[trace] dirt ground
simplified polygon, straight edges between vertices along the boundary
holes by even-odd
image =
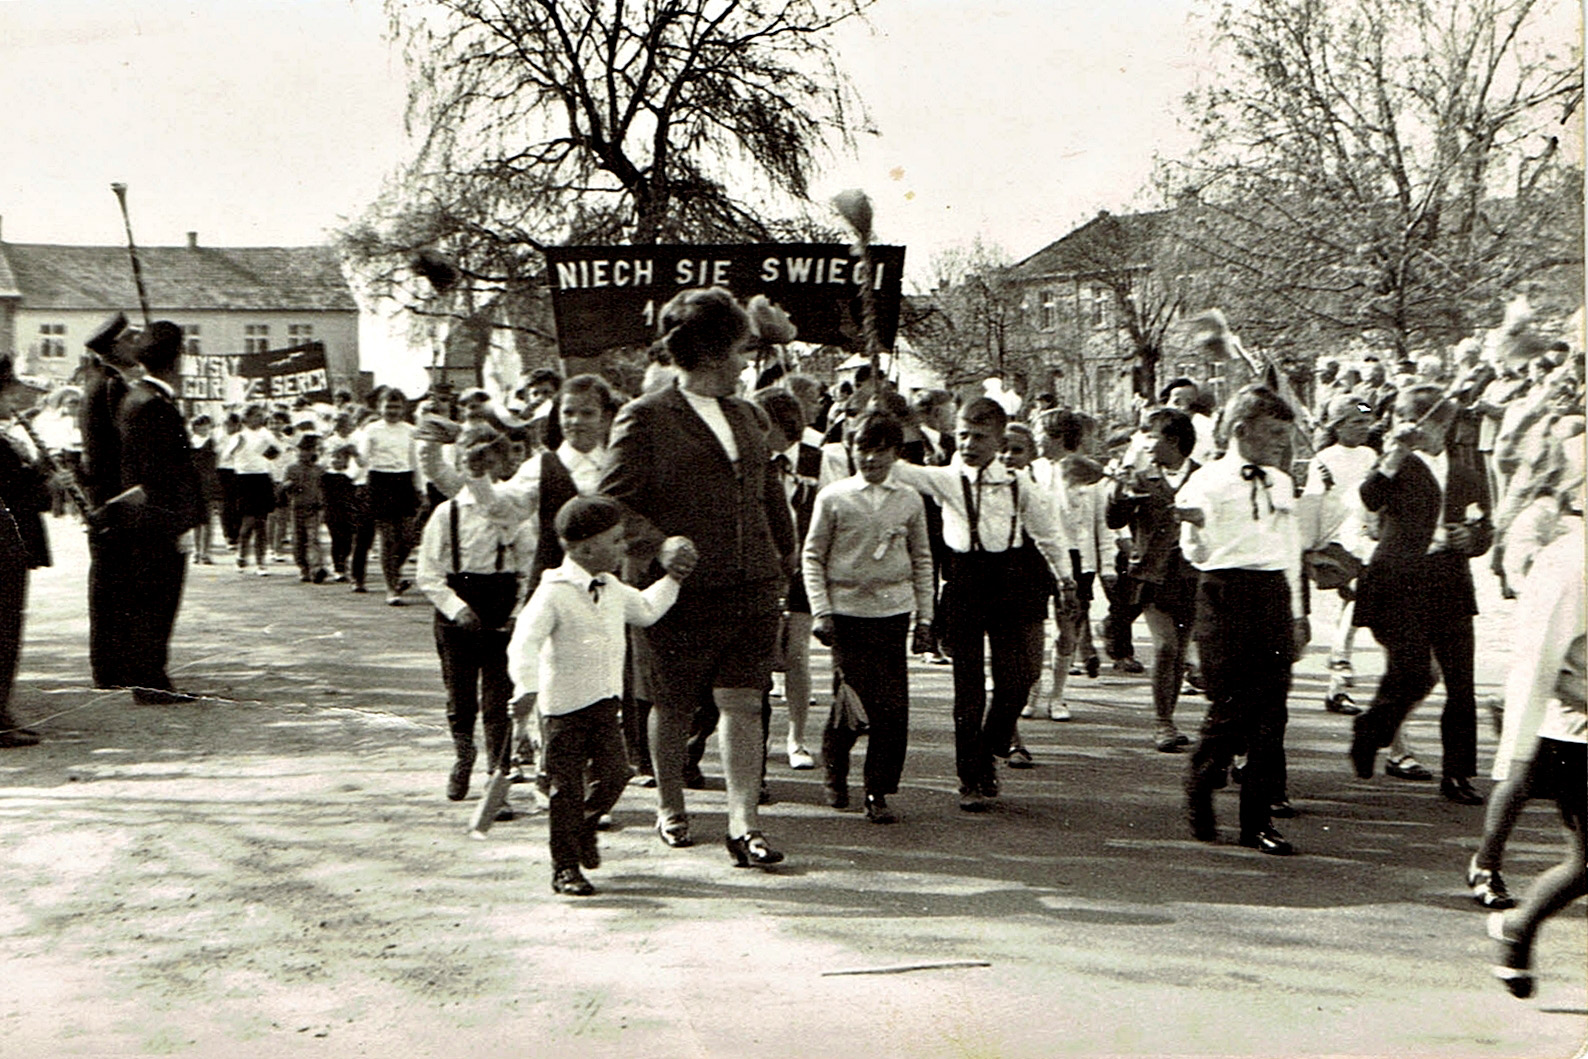
[[[1481,824],[1479,811],[1443,803],[1429,784],[1350,777],[1344,720],[1321,710],[1322,654],[1299,667],[1288,738],[1293,797],[1303,815],[1282,825],[1302,855],[1271,859],[1233,845],[1234,795],[1219,800],[1226,840],[1209,847],[1186,838],[1178,794],[1185,759],[1152,751],[1145,677],[1077,681],[1073,723],[1022,722],[1038,768],[1007,774],[1001,811],[974,817],[954,807],[948,670],[912,662],[912,747],[895,828],[823,807],[818,775],[773,763],[765,828],[791,860],[777,871],[734,870],[721,846],[722,791],[690,792],[698,847],[668,851],[653,836],[651,793],[632,787],[620,804],[591,899],[552,895],[543,813],[498,825],[484,843],[464,835],[472,805],[441,798],[450,751],[427,606],[389,608],[342,585],[301,586],[287,565],[268,578],[241,577],[226,563],[193,569],[173,649],[174,679],[205,696],[198,705],[150,707],[86,687],[85,550],[72,523],[53,523],[58,565],[35,576],[16,709],[45,735],[43,746],[0,755],[0,1056],[466,1056],[488,1049],[555,1056],[810,1057],[1137,1055],[1552,1057],[1577,1053],[1588,1029],[1582,904],[1551,922],[1540,939],[1538,997],[1519,1003],[1489,978],[1482,918],[1460,879]],[[1547,806],[1530,809],[1511,844],[1507,876],[1517,890],[1558,855],[1558,825]],[[1480,678],[1491,692],[1505,666],[1505,612],[1496,604],[1480,626]],[[1409,731],[1426,764],[1438,760],[1437,701],[1421,710]],[[855,976],[830,972],[954,960],[979,964]],[[1180,709],[1192,729],[1201,710],[1190,700]],[[1370,683],[1377,652],[1360,652]]]

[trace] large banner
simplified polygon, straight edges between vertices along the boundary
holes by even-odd
[[[560,354],[566,358],[593,356],[613,347],[645,347],[657,338],[657,312],[678,292],[689,287],[724,286],[742,301],[762,293],[788,313],[801,341],[861,349],[861,297],[856,275],[859,259],[844,244],[731,244],[575,247],[546,248]],[[872,246],[878,334],[884,348],[892,347],[898,323],[905,247]]]
[[[181,396],[186,400],[221,401],[229,403],[290,401],[301,396],[317,403],[329,403],[332,398],[324,345],[318,341],[265,353],[187,356],[183,358]]]

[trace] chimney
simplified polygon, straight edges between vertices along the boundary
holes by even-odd
[[[187,239],[187,246],[189,250],[198,249],[198,233],[195,231],[189,231],[186,233]]]

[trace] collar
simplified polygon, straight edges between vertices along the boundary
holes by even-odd
[[[996,458],[980,471],[980,479],[987,484],[997,484],[1010,482],[1015,476],[1001,460]],[[978,469],[970,466],[964,462],[960,455],[956,453],[950,465],[956,468],[961,476],[974,483],[978,477]]]
[[[587,589],[591,580],[599,580],[606,584],[616,576],[609,574],[592,574],[571,558],[565,558],[563,563],[556,568],[546,571],[543,577],[543,582],[547,580],[566,582],[574,585],[582,590]]]
[[[597,466],[601,465],[605,452],[604,446],[598,446],[589,453],[583,453],[573,447],[570,442],[564,440],[556,451],[556,455],[566,468],[571,469],[575,466],[588,463]]]
[[[142,377],[144,381],[152,386],[169,398],[175,399],[175,390],[171,385],[160,379],[152,375],[147,374]]]

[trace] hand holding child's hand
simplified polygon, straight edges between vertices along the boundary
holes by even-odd
[[[454,624],[458,627],[468,631],[477,631],[481,629],[481,621],[478,615],[471,607],[466,606],[454,619]]]
[[[817,617],[813,623],[812,634],[816,640],[824,646],[831,647],[834,640],[835,624],[831,615]]]
[[[668,574],[681,581],[687,579],[693,572],[699,560],[698,552],[692,542],[687,537],[675,536],[664,539],[658,554],[658,560]]]
[[[1450,550],[1460,554],[1469,554],[1472,547],[1473,536],[1471,528],[1465,523],[1449,523],[1446,528],[1447,545]]]

